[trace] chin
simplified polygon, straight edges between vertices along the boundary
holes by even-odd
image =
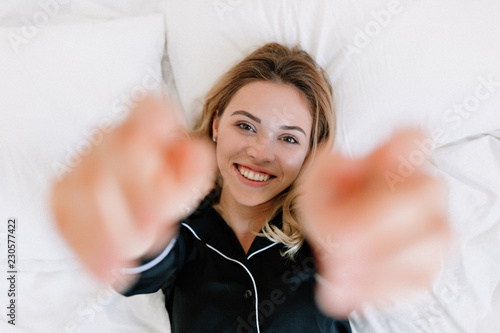
[[[251,207],[260,205],[270,201],[270,199],[268,198],[264,198],[256,196],[246,196],[242,195],[244,196],[236,197],[237,202],[238,202],[242,205]]]
[[[239,191],[238,193],[234,193],[234,197],[237,202],[242,205],[252,207],[261,205],[269,202],[275,197],[265,196],[267,195],[262,195],[262,193],[249,193],[246,191]]]

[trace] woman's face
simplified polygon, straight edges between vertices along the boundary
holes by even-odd
[[[297,177],[307,155],[312,127],[312,119],[306,98],[302,93],[292,86],[264,81],[256,81],[246,85],[239,89],[230,101],[220,119],[215,119],[213,123],[213,132],[217,140],[217,163],[223,178],[223,194],[226,190],[238,203],[248,206],[254,206],[269,202],[290,185]]]

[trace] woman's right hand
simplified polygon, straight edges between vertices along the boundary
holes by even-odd
[[[53,213],[59,230],[86,267],[101,280],[112,282],[114,269],[136,265],[139,257],[159,253],[176,234],[179,220],[186,216],[188,208],[194,208],[213,185],[216,167],[214,150],[210,143],[189,137],[187,131],[179,123],[172,106],[148,97],[136,106],[124,123],[104,135],[102,142],[93,148],[91,154],[82,158],[82,162],[53,187],[52,196]]]

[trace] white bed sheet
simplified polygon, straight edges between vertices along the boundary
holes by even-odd
[[[8,324],[7,309],[0,317],[0,332],[144,332],[165,331],[169,324],[161,293],[131,298],[126,298],[98,283],[84,270],[55,228],[48,204],[48,195],[52,183],[60,174],[56,165],[72,166],[68,160],[69,152],[84,151],[91,131],[97,127],[104,132],[106,124],[119,122],[131,100],[146,91],[159,94],[164,88],[161,65],[165,43],[163,16],[157,12],[144,10],[145,2],[122,2],[122,7],[96,2],[19,1],[0,3],[0,133],[0,217],[2,221],[0,233],[0,265],[2,272],[0,283],[0,303],[5,310],[10,298],[6,295],[10,285],[7,280],[7,218],[17,217],[16,238],[17,257],[16,262],[16,326]],[[27,26],[25,21],[38,23],[33,27]],[[22,40],[18,45],[13,40]]]
[[[350,46],[356,46],[356,35],[375,21],[373,11],[387,10],[395,1],[348,0],[305,2],[299,0],[279,1],[188,1],[165,0],[139,1],[84,0],[59,4],[57,14],[50,18],[50,24],[85,24],[161,12],[165,17],[168,53],[163,56],[162,69],[165,82],[175,97],[177,89],[188,120],[199,111],[202,98],[210,85],[224,70],[257,43],[273,40],[290,43],[300,42],[326,67],[333,81],[340,122],[338,148],[351,156],[362,155],[385,139],[393,129],[404,124],[412,124],[431,131],[438,129],[449,131],[446,139],[436,143],[434,171],[447,179],[450,191],[449,215],[452,225],[459,236],[454,257],[443,269],[431,293],[422,294],[418,301],[399,305],[383,313],[369,308],[362,314],[353,314],[351,321],[356,332],[500,332],[500,267],[500,201],[500,91],[494,84],[489,98],[483,99],[473,113],[454,122],[443,122],[443,115],[456,104],[464,103],[488,77],[500,82],[500,45],[498,41],[500,3],[488,1],[399,1],[404,11],[393,17],[391,23],[350,58],[346,57]],[[18,285],[18,326],[7,325],[5,315],[0,316],[0,332],[167,332],[169,325],[161,293],[124,298],[94,281],[75,259],[51,225],[33,215],[20,220],[19,238],[34,239],[34,244],[20,243],[19,260],[21,264]],[[1,219],[47,206],[36,179],[19,176],[18,164],[30,174],[40,176],[37,161],[27,164],[19,155],[2,174],[15,182],[0,190],[0,198],[11,206],[0,205]],[[24,16],[31,19],[41,6],[32,1],[0,2],[0,27],[22,25]],[[17,187],[30,190],[32,200],[21,199]],[[1,303],[5,303],[6,280],[2,278],[0,283]],[[0,248],[5,249],[5,230],[0,230]],[[124,90],[143,78],[139,72]],[[57,130],[60,124],[48,121],[44,124]],[[5,267],[4,253],[2,249],[0,264]],[[408,67],[404,59],[409,59],[415,67]],[[42,244],[37,255],[35,244]]]
[[[435,171],[447,180],[450,195],[449,206],[449,215],[457,237],[453,255],[449,261],[443,268],[440,277],[431,292],[422,295],[418,302],[407,304],[383,313],[378,313],[370,309],[366,318],[356,317],[353,322],[357,332],[498,332],[500,325],[498,314],[500,310],[500,271],[497,265],[500,259],[500,164],[500,129],[466,138],[437,148],[434,154]]]

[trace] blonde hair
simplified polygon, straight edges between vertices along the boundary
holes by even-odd
[[[201,115],[194,127],[194,133],[212,139],[212,124],[217,111],[219,120],[229,102],[236,92],[246,84],[256,81],[266,81],[293,86],[305,96],[309,105],[313,122],[308,153],[301,172],[306,164],[313,158],[316,151],[320,145],[329,148],[333,146],[336,122],[332,98],[332,88],[327,75],[308,53],[297,47],[290,48],[276,43],[269,43],[259,48],[235,65],[219,79],[208,93]],[[292,259],[300,248],[304,240],[304,234],[297,216],[296,207],[297,191],[293,183],[275,198],[271,211],[262,228],[261,236],[266,236],[271,240],[285,244],[287,249],[283,253]],[[282,211],[282,226],[270,224],[271,220]],[[222,178],[220,174],[216,185],[219,192],[222,187]]]

